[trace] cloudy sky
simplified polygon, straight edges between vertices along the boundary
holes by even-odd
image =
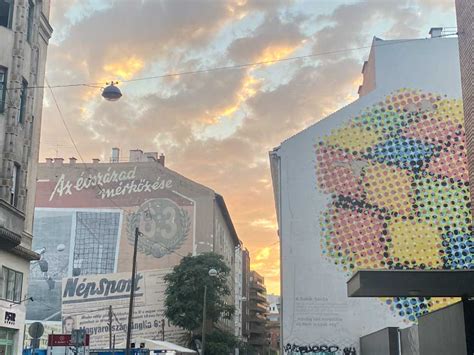
[[[221,193],[225,198],[238,233],[251,253],[253,267],[264,276],[270,292],[279,293],[279,257],[277,229],[267,153],[282,141],[357,98],[357,90],[361,80],[360,68],[369,53],[367,48],[341,51],[369,46],[374,35],[385,39],[426,37],[430,27],[455,27],[454,0],[300,0],[53,0],[50,21],[55,30],[48,52],[47,79],[51,85],[78,83],[103,83],[117,79],[125,96],[115,104],[100,99],[100,88],[88,87],[53,89],[81,154],[86,162],[93,158],[109,159],[111,148],[117,146],[124,152],[137,148],[165,153],[168,167]],[[46,93],[42,127],[41,158],[77,156],[50,94]],[[273,60],[318,53],[324,54],[308,58],[271,63],[237,69],[212,71],[127,82],[134,79]]]

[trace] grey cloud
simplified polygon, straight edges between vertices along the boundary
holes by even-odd
[[[299,24],[294,22],[282,22],[278,14],[273,14],[266,17],[264,21],[250,36],[239,38],[233,41],[228,50],[229,57],[237,63],[247,63],[257,60],[264,50],[269,47],[276,46],[282,46],[295,47],[301,44],[305,38],[304,34],[300,31]]]
[[[416,0],[416,3],[428,10],[431,8],[435,7],[440,8],[443,10],[454,11],[455,5],[455,1],[453,0]]]
[[[375,35],[380,36],[384,35],[393,38],[418,35],[420,27],[423,21],[416,8],[410,5],[409,1],[389,0],[385,1],[373,0],[366,0],[357,3],[339,6],[329,15],[319,16],[318,21],[328,24],[314,34],[315,43],[314,52],[321,52],[339,50],[368,44],[371,37]],[[369,33],[369,32],[377,22],[389,23],[393,21],[393,26],[387,33],[383,34]],[[332,60],[333,56],[327,56],[326,60]]]
[[[224,194],[239,232],[248,241],[255,239],[264,246],[264,238],[274,237],[274,232],[263,232],[254,237],[256,229],[245,224],[252,214],[272,218],[273,208],[272,192],[267,185],[258,181],[270,181],[267,152],[282,141],[320,119],[328,112],[347,103],[349,94],[356,94],[356,82],[360,75],[361,62],[344,56],[336,56],[330,60],[320,60],[315,64],[301,66],[301,62],[292,62],[294,72],[288,82],[257,93],[243,104],[248,114],[233,135],[224,139],[196,139],[195,132],[207,124],[203,120],[214,117],[215,113],[234,103],[249,72],[244,70],[222,71],[182,77],[166,81],[167,94],[139,95],[137,84],[123,85],[124,97],[116,103],[104,102],[93,96],[89,100],[95,103],[88,119],[81,119],[84,100],[80,98],[92,89],[55,90],[64,113],[83,156],[87,160],[102,154],[107,159],[110,147],[118,145],[125,151],[136,147],[164,152],[170,167],[189,177],[207,185]],[[116,3],[118,7],[90,17],[72,27],[70,37],[51,52],[48,74],[51,82],[79,82],[101,70],[103,58],[118,49],[124,50],[120,54],[136,52],[147,57],[162,55],[168,57],[167,50],[176,46],[189,50],[208,45],[216,32],[230,16],[221,1],[212,1],[209,9],[203,9],[202,18],[195,5],[183,15],[183,19],[170,20],[181,16],[172,3],[163,3],[166,9],[159,7],[157,2],[146,6],[155,6],[140,18],[143,9],[132,8],[132,1]],[[416,17],[408,17],[405,24],[402,17],[413,12],[401,6],[393,17],[390,13],[390,6],[377,5],[378,1],[370,6],[365,2],[353,7],[347,5],[341,6],[329,16],[317,19],[327,24],[315,36],[317,50],[341,49],[354,44],[367,43],[372,34],[367,34],[374,21],[388,18],[394,21],[393,33],[405,35]],[[229,50],[229,56],[236,61],[245,61],[281,37],[297,44],[301,39],[297,23],[289,23],[273,22],[280,37],[270,35],[270,27],[260,27],[243,40],[253,47]],[[53,105],[44,110],[44,132],[64,138],[64,130]],[[246,12],[252,6],[259,11],[268,11],[267,21],[275,20],[274,9],[270,1],[248,2]],[[161,23],[150,23],[154,13],[166,14],[170,17]],[[203,62],[184,63],[191,68],[199,67]],[[97,31],[106,28],[111,32]],[[114,22],[121,20],[120,26]]]

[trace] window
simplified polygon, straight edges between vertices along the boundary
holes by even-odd
[[[27,36],[27,40],[30,44],[31,43],[33,30],[34,15],[34,11],[35,7],[34,8],[34,3],[30,0],[29,2],[28,15],[28,19]]]
[[[3,299],[14,302],[19,303],[21,302],[21,298],[23,278],[23,274],[21,273],[5,267],[2,267],[2,273],[1,278],[4,282],[0,282],[0,286],[3,286],[0,290],[1,294],[0,295]]]
[[[18,123],[22,124],[24,122],[26,111],[27,93],[28,83],[27,81],[23,79],[22,84],[22,88],[20,94],[20,104],[18,118]]]
[[[6,91],[7,83],[7,69],[2,67],[0,67],[0,113],[4,112],[5,106]]]
[[[10,204],[14,206],[15,207],[17,207],[18,203],[18,195],[20,182],[20,178],[21,168],[19,164],[15,163],[14,164],[12,178],[11,195]]]
[[[13,7],[13,1],[15,0],[0,0],[0,26],[10,28],[12,27]]]

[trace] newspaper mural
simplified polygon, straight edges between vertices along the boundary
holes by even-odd
[[[131,284],[130,273],[110,274],[64,278],[62,296],[63,332],[70,332],[74,329],[85,329],[90,336],[90,348],[109,348],[109,306],[112,305],[112,333],[115,337],[115,344],[122,343],[126,338],[129,299]],[[169,324],[164,317],[164,294],[165,288],[164,277],[170,270],[160,270],[142,271],[137,274],[137,283],[135,289],[134,316],[132,326],[134,337],[141,337],[151,339],[162,339],[164,330],[164,336],[167,341],[180,342],[180,338],[184,335],[184,331]]]
[[[65,318],[61,316],[61,307],[63,292],[62,279],[74,277],[91,277],[88,275],[108,275],[122,272],[130,274],[135,230],[138,226],[141,233],[138,246],[139,260],[138,270],[164,269],[175,265],[179,260],[181,255],[192,253],[195,228],[195,205],[193,201],[173,190],[175,181],[166,174],[149,177],[135,167],[119,169],[109,167],[100,172],[85,173],[79,170],[76,177],[61,173],[54,181],[44,180],[38,182],[34,226],[33,249],[41,255],[41,260],[32,263],[29,285],[29,294],[35,301],[27,304],[27,319],[39,321],[56,321],[58,325]],[[77,326],[76,318],[81,324],[85,321],[76,315],[74,320],[67,320],[62,326],[68,329]]]

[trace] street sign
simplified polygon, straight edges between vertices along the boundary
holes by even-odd
[[[40,339],[36,338],[35,339],[31,339],[30,342],[30,346],[32,349],[36,349],[40,347]]]
[[[71,334],[50,334],[48,337],[48,346],[52,347],[67,346],[75,346],[75,342],[74,344]],[[89,334],[86,334],[84,340],[84,346],[89,346],[90,339]]]
[[[38,322],[33,322],[29,327],[28,331],[31,338],[36,339],[40,338],[43,335],[44,331],[44,327],[42,323]]]

